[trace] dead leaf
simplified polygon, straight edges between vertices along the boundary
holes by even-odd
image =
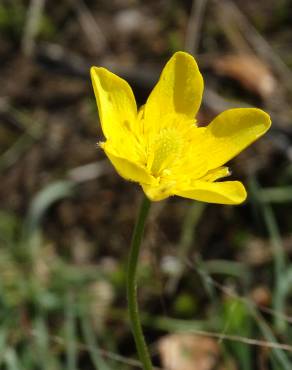
[[[218,364],[220,356],[219,344],[213,339],[192,334],[172,334],[164,337],[158,342],[158,348],[160,355],[163,368],[170,370],[214,370]]]
[[[277,82],[267,65],[255,56],[247,54],[240,55],[228,55],[220,57],[213,62],[213,67],[218,74],[237,80],[243,87],[265,99],[271,96],[275,91],[277,87]]]
[[[251,298],[253,302],[255,302],[256,305],[263,306],[269,306],[271,303],[272,298],[272,294],[270,290],[267,286],[263,285],[260,285],[256,287],[251,291]]]
[[[108,281],[104,280],[98,280],[100,281],[93,282],[88,288],[91,300],[90,307],[90,311],[92,319],[93,328],[98,332],[102,331],[107,317],[108,311],[114,299],[114,293],[112,285]]]

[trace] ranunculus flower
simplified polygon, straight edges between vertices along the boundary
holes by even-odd
[[[91,67],[91,75],[105,141],[100,143],[100,147],[103,149],[117,171],[123,178],[140,183],[149,200],[158,201],[174,195],[211,203],[238,204],[246,200],[246,190],[240,181],[217,181],[229,175],[229,169],[224,165],[268,130],[271,124],[269,115],[260,109],[252,108],[242,108],[226,110],[220,114],[206,127],[197,127],[195,118],[201,103],[203,88],[203,78],[193,57],[185,52],[177,52],[170,59],[163,70],[159,80],[147,100],[146,104],[138,110],[132,90],[126,81],[104,68],[98,67]]]

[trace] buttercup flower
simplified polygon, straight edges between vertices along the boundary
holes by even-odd
[[[138,110],[132,90],[126,81],[104,68],[91,67],[91,75],[103,132],[106,139],[100,145],[122,178],[140,183],[148,198],[153,201],[158,201],[173,195],[176,195],[205,202],[227,204],[238,204],[246,200],[246,190],[240,181],[216,181],[229,175],[229,170],[225,164],[268,130],[271,124],[268,114],[259,109],[251,108],[241,108],[227,110],[220,114],[206,127],[197,127],[195,118],[201,103],[203,88],[203,78],[193,57],[185,52],[177,52],[170,59],[163,70],[159,80],[148,98],[147,103]]]

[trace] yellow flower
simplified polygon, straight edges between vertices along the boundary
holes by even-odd
[[[203,79],[194,58],[185,52],[177,52],[170,59],[163,70],[159,80],[145,103],[138,111],[133,93],[127,82],[104,68],[91,67],[91,75],[103,132],[106,139],[100,145],[120,175],[126,179],[140,183],[148,198],[155,202],[173,195],[176,195],[205,202],[227,204],[238,204],[246,200],[246,190],[240,181],[229,181],[217,182],[218,179],[228,176],[230,171],[224,164],[265,133],[271,125],[270,117],[261,110],[253,108],[231,109],[220,114],[206,127],[197,127],[195,118],[201,103],[203,88]]]

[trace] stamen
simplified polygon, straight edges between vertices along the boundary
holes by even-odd
[[[159,176],[163,170],[164,174],[169,172],[168,167],[180,158],[182,150],[182,139],[176,130],[172,129],[162,129],[159,133],[154,139],[152,143],[149,148],[149,153],[147,167],[150,169],[154,176]]]

